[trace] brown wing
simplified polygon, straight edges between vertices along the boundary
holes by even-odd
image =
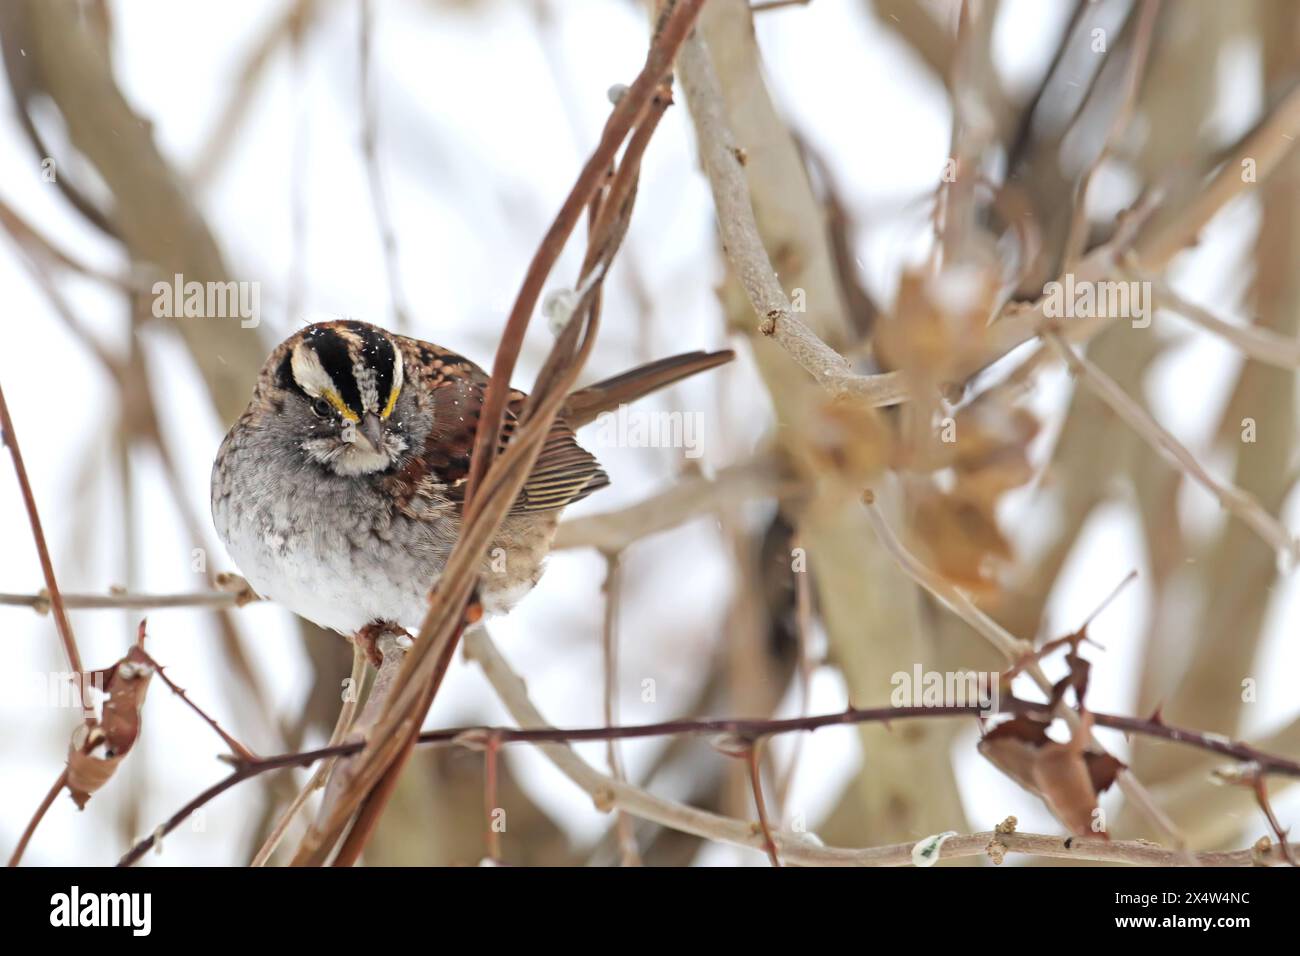
[[[557,420],[552,427],[533,469],[512,509],[515,513],[555,510],[582,499],[594,492],[609,485],[609,478],[592,455],[578,444],[573,431],[564,423]]]
[[[408,513],[421,511],[417,498],[438,498],[461,505],[489,375],[465,357],[430,343],[403,337],[399,338],[408,378],[419,378],[435,423],[421,454],[409,462],[400,472],[387,479]],[[510,511],[514,514],[555,510],[574,502],[609,484],[609,479],[594,457],[579,445],[573,431],[564,421],[555,421],[531,473]],[[501,449],[510,441],[527,395],[513,389],[508,400]]]

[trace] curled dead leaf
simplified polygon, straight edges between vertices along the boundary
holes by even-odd
[[[72,735],[67,762],[69,792],[79,808],[84,808],[90,797],[107,783],[138,738],[141,725],[141,710],[154,668],[143,651],[144,626],[142,622],[138,642],[116,663],[92,674],[96,686],[102,687],[105,695],[101,717],[79,725]]]
[[[957,376],[957,372],[981,351],[989,316],[995,305],[999,283],[995,272],[974,268],[949,268],[936,275],[928,270],[908,270],[901,278],[894,308],[888,316],[882,317],[875,338],[877,353],[886,367],[898,369],[916,384],[926,385],[925,393]]]
[[[1075,738],[1064,744],[1047,736],[1047,723],[1029,716],[1021,716],[997,725],[977,745],[980,753],[1022,787],[1041,798],[1052,813],[1076,835],[1108,839],[1105,827],[1097,827],[1098,795],[1111,785],[1124,764],[1110,755],[1085,750]]]

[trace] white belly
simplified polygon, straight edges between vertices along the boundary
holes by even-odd
[[[214,522],[237,567],[255,591],[323,627],[349,635],[373,621],[392,621],[411,629],[419,627],[426,607],[425,596],[443,562],[428,542],[422,547],[403,547],[349,521],[351,532],[335,528],[336,522],[312,521],[303,529],[293,529],[276,512],[245,513],[234,520],[220,507],[214,509]]]

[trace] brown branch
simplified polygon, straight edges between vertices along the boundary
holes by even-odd
[[[68,777],[68,771],[65,767],[47,793],[33,815],[26,827],[8,862],[8,867],[17,867],[31,839],[40,823],[58,795],[66,785]]]
[[[74,672],[78,695],[85,712],[89,707],[84,688],[85,674],[73,631],[59,591],[36,503],[28,478],[12,419],[2,390],[0,386],[0,441],[9,448],[28,517],[57,628],[70,668]]]
[[[668,74],[678,50],[695,21],[704,0],[678,0],[652,44],[643,69],[619,99],[604,128],[599,144],[591,155],[534,256],[506,324],[492,368],[491,383],[487,389],[476,436],[466,494],[467,518],[478,509],[474,497],[494,457],[500,434],[511,377],[522,345],[523,333],[528,324],[546,281],[566,242],[602,182],[617,151]]]
[[[1058,835],[1014,834],[991,831],[950,838],[941,849],[941,859],[983,855],[995,837],[1007,851],[1052,858],[1154,865],[1248,866],[1284,862],[1283,851],[1270,845],[1235,851],[1190,853],[1163,848],[1148,842],[1100,841],[1065,839]],[[131,866],[200,807],[244,780],[270,770],[303,765],[326,756],[338,756],[331,747],[329,753],[307,752],[264,759],[260,765],[237,768],[231,775],[203,791],[121,858],[118,866]],[[791,862],[807,865],[869,866],[910,864],[913,843],[863,849],[812,846],[795,843],[793,855],[788,840],[773,838],[787,844],[784,851]],[[478,739],[473,729],[456,733]],[[714,814],[695,813],[704,818],[714,818]],[[1297,846],[1291,843],[1284,852],[1292,852]]]
[[[541,745],[685,735],[724,736],[748,745],[765,738],[793,732],[812,732],[825,727],[892,722],[911,719],[949,719],[981,716],[988,712],[978,704],[899,707],[849,708],[841,712],[783,719],[686,719],[617,727],[603,726],[582,728],[473,726],[421,732],[416,741],[423,745],[455,745],[479,750],[494,740],[498,746],[513,744]],[[1137,718],[1089,711],[1089,717],[1096,726],[1191,746],[1258,768],[1258,772],[1300,779],[1300,761],[1266,752],[1216,733],[1168,725],[1156,718]],[[354,755],[365,747],[362,740],[305,751],[261,757],[236,766],[230,775],[199,794],[122,858],[122,865],[130,865],[198,809],[242,781],[271,771]],[[1049,717],[1052,712],[1047,703],[1025,701],[1013,697],[1000,700],[998,714]]]
[[[365,705],[350,732],[358,745],[363,746],[371,736],[389,700],[405,658],[410,641],[405,635],[390,631],[378,636],[377,647],[381,661]],[[302,862],[317,854],[327,854],[331,846],[326,840],[327,828],[321,824],[327,821],[345,795],[357,771],[356,760],[340,759],[328,778],[323,799],[316,820],[303,838],[294,859],[295,864]],[[360,636],[353,637],[354,645],[360,645]]]
[[[947,85],[956,41],[952,31],[932,15],[929,7],[911,0],[874,0],[871,7],[879,26],[894,33],[923,62],[939,81]]]
[[[741,846],[761,848],[761,838],[748,823],[731,819],[661,798],[601,774],[576,755],[569,746],[558,744],[545,744],[540,748],[559,770],[590,795],[598,808],[605,811],[622,806],[647,820],[696,836]],[[522,680],[512,672],[483,629],[477,629],[467,644],[467,655],[478,661],[488,679],[517,722],[527,727],[542,728],[546,723],[529,698]],[[799,834],[774,835],[786,863],[802,865],[872,865],[910,861],[910,844],[905,859],[877,859],[874,851],[830,850]],[[1195,858],[1181,848],[1165,855],[1176,863],[1195,862]]]
[[[1176,255],[1193,242],[1201,231],[1228,202],[1254,187],[1242,175],[1242,161],[1248,159],[1254,164],[1256,182],[1263,182],[1293,150],[1300,135],[1300,82],[1295,82],[1285,96],[1238,145],[1204,186],[1195,190],[1185,207],[1177,211],[1175,215],[1151,226],[1136,243],[1135,254],[1139,270],[1159,271]]]

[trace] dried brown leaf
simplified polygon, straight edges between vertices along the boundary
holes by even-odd
[[[1110,755],[1085,751],[1076,738],[1067,743],[1056,742],[1047,736],[1047,724],[1028,716],[1020,716],[999,725],[989,732],[977,745],[980,753],[1022,787],[1040,797],[1055,816],[1076,835],[1109,838],[1104,829],[1094,829],[1099,794],[1112,784],[1123,763]]]
[[[852,399],[821,400],[820,392],[815,402],[800,419],[802,425],[791,437],[791,444],[807,473],[821,477],[833,476],[855,490],[872,480],[892,463],[894,443],[892,434],[878,411]]]
[[[68,789],[79,808],[83,808],[91,796],[106,784],[140,735],[141,712],[148,686],[154,670],[143,649],[144,628],[142,623],[139,641],[117,663],[92,674],[95,685],[103,688],[105,695],[101,717],[79,725],[71,740],[68,755]]]
[[[998,564],[1012,558],[1011,546],[1000,530],[992,512],[980,505],[951,494],[932,489],[921,493],[915,498],[912,519],[912,529],[928,558],[928,563],[954,584],[978,593],[991,591],[994,587]]]

